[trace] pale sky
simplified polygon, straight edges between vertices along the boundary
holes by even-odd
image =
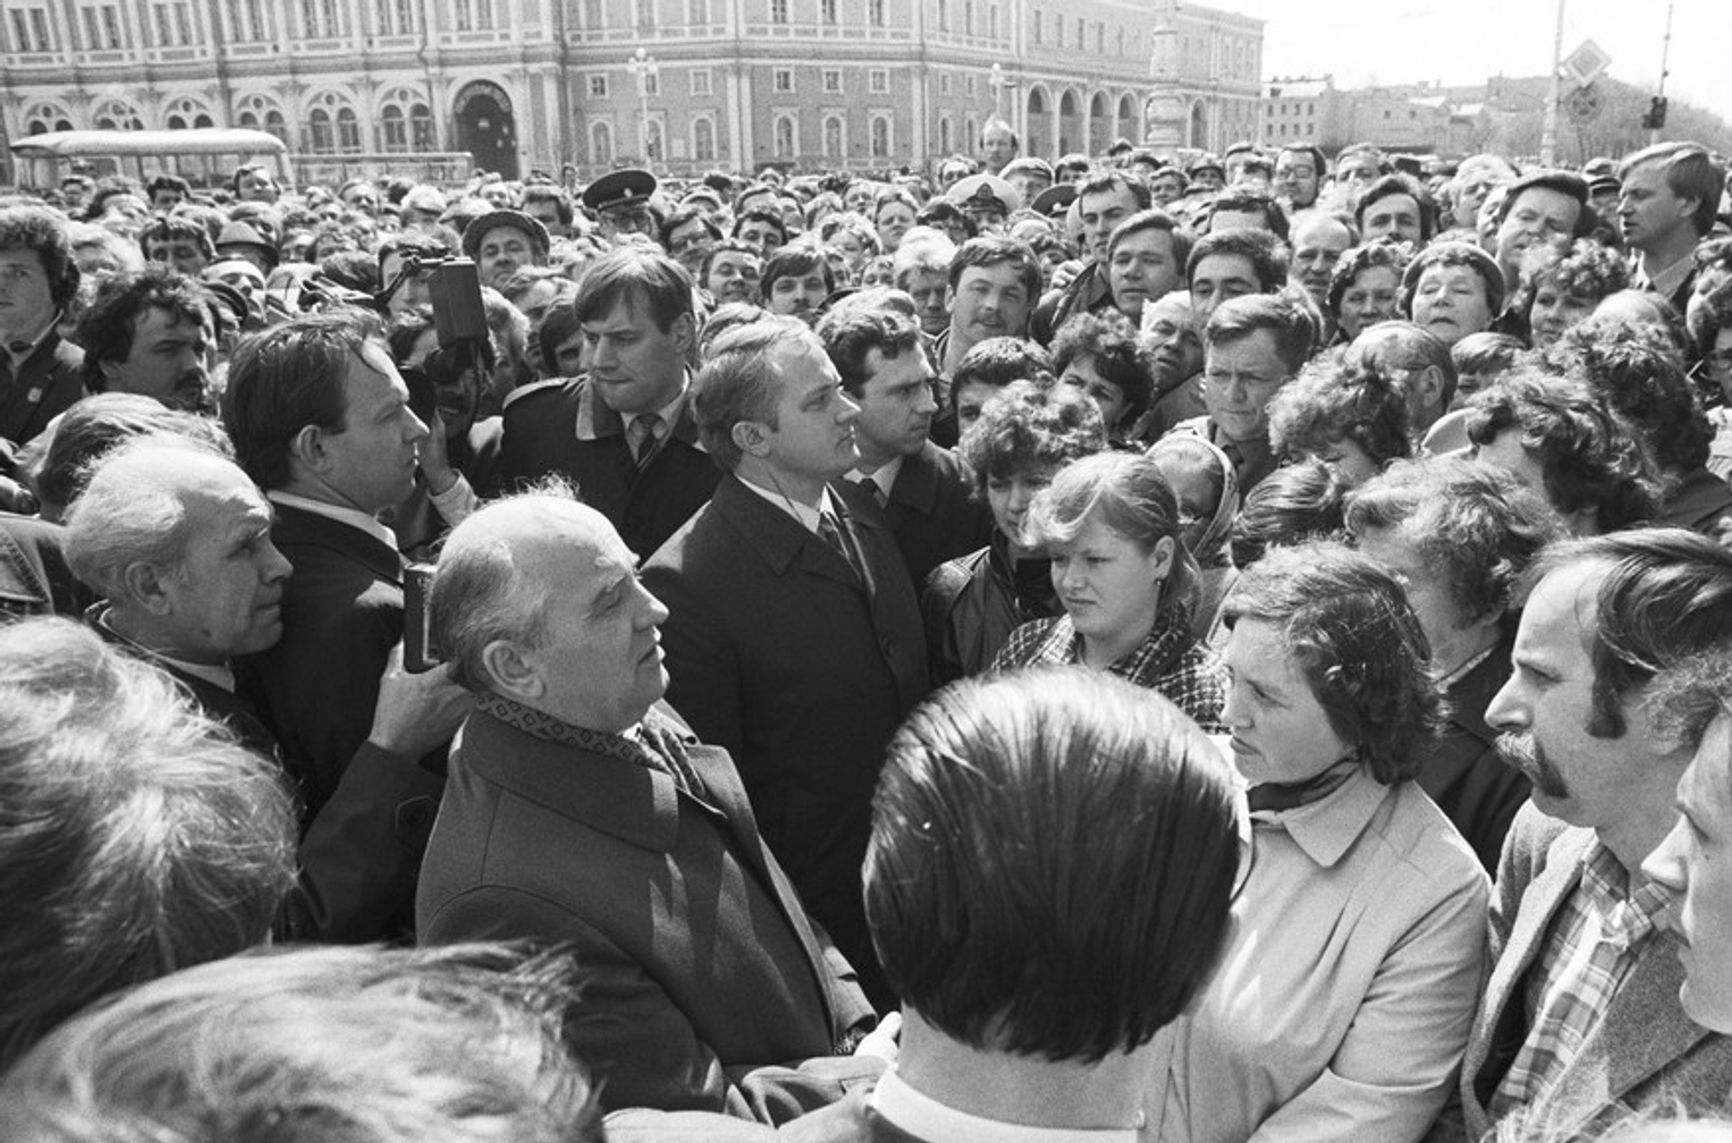
[[[1265,19],[1264,77],[1333,73],[1338,87],[1433,80],[1449,84],[1481,83],[1498,73],[1514,77],[1546,75],[1552,55],[1558,10],[1553,0],[1456,0],[1447,4],[1422,0],[1209,0],[1210,5]],[[1566,0],[1563,53],[1567,56],[1585,39],[1592,39],[1612,57],[1609,75],[1651,91],[1659,76],[1668,0]],[[1675,0],[1667,92],[1708,108],[1732,121],[1732,0]]]

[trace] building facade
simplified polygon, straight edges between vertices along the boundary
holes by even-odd
[[[279,136],[295,153],[365,166],[429,153],[469,152],[479,166],[514,177],[571,164],[586,176],[634,162],[685,174],[713,167],[921,167],[954,152],[974,152],[981,125],[995,114],[1012,122],[1032,155],[1104,150],[1114,139],[1217,148],[1255,124],[1261,22],[1167,0],[895,0],[4,0],[0,31],[0,129],[13,138],[71,128],[257,127]]]

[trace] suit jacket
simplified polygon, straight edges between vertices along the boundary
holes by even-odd
[[[1510,823],[1529,796],[1529,780],[1516,768],[1502,762],[1495,748],[1497,733],[1485,720],[1486,710],[1511,673],[1510,656],[1514,631],[1507,634],[1487,657],[1447,688],[1451,716],[1441,735],[1421,743],[1417,783],[1435,801],[1470,844],[1488,873],[1495,876]]]
[[[775,1083],[749,1074],[766,1065],[830,1055],[848,1032],[873,1016],[846,963],[807,918],[791,885],[760,837],[739,778],[725,751],[691,742],[688,761],[699,788],[681,794],[669,773],[533,736],[479,710],[466,722],[425,862],[417,899],[418,935],[422,943],[521,938],[571,947],[583,976],[567,1035],[575,1051],[601,1077],[600,1098],[606,1107],[700,1108],[779,1122],[842,1097],[841,1080],[777,1068]],[[881,1066],[867,1057],[835,1061],[856,1079],[876,1075]]]
[[[443,782],[407,759],[364,743],[346,768],[335,791],[310,824],[297,852],[301,869],[297,887],[282,904],[274,929],[278,939],[361,942],[393,937],[395,916],[412,897],[420,861]],[[205,678],[181,670],[119,635],[100,619],[95,606],[85,617],[98,636],[169,675],[202,713],[228,726],[243,746],[281,763],[281,749],[250,700]]]
[[[792,877],[808,907],[860,972],[869,996],[882,1007],[887,1000],[865,924],[860,871],[870,825],[870,801],[887,744],[902,719],[926,694],[928,681],[923,631],[913,588],[890,537],[870,520],[854,517],[851,524],[872,583],[864,586],[840,555],[786,512],[731,476],[721,482],[713,499],[646,564],[643,582],[671,611],[661,631],[670,677],[669,699],[703,741],[725,748],[736,762],[764,837]]]
[[[587,379],[544,382],[515,391],[505,406],[497,473],[498,490],[509,491],[550,473],[564,474],[576,483],[581,500],[605,514],[640,560],[651,555],[710,498],[722,474],[699,441],[689,394],[661,448],[646,467],[639,469],[625,437],[623,417],[599,399]]]
[[[294,566],[282,602],[283,637],[274,648],[238,663],[243,692],[255,700],[282,748],[285,767],[300,787],[308,821],[326,804],[371,728],[381,678],[391,650],[403,635],[402,571],[399,554],[381,541],[348,524],[294,507],[274,504],[273,542]]]
[[[955,454],[928,441],[919,453],[904,458],[885,505],[881,507],[870,491],[851,479],[841,484],[851,512],[883,522],[893,536],[914,585],[923,585],[932,571],[944,562],[972,553],[986,544],[991,532],[991,517],[984,505],[973,497],[974,481],[968,469]]]
[[[19,368],[16,376],[11,376],[10,361],[0,356],[0,437],[18,444],[24,444],[40,434],[52,419],[83,397],[82,368],[84,350],[60,339],[56,332],[51,331]]]
[[[1529,1111],[1547,1128],[1546,1138],[1571,1138],[1627,1109],[1668,1108],[1678,1100],[1693,1114],[1723,1114],[1732,1104],[1732,1039],[1703,1029],[1684,1016],[1677,995],[1683,980],[1676,935],[1664,930],[1650,939],[1604,1015],[1558,1081]],[[1467,1139],[1477,1140],[1494,1126],[1486,1109],[1529,1031],[1523,993],[1556,914],[1579,883],[1584,859],[1596,835],[1591,830],[1566,826],[1528,804],[1516,815],[1503,856],[1491,912],[1492,969],[1463,1063],[1460,1091]]]

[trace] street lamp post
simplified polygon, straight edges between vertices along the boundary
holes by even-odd
[[[652,78],[659,75],[659,65],[641,45],[628,60],[627,65],[636,78],[640,99],[640,141],[644,157],[645,167],[649,166],[655,157],[652,153],[650,138],[649,88]]]

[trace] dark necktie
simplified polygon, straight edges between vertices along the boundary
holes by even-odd
[[[880,484],[871,475],[857,478],[856,483],[881,509],[887,506],[887,498]]]
[[[663,418],[658,413],[646,413],[634,419],[629,426],[628,434],[637,466],[641,469],[647,466],[656,453],[663,425]]]
[[[862,584],[867,581],[858,555],[839,519],[831,512],[825,511],[820,514],[819,534],[825,541],[847,564]]]

